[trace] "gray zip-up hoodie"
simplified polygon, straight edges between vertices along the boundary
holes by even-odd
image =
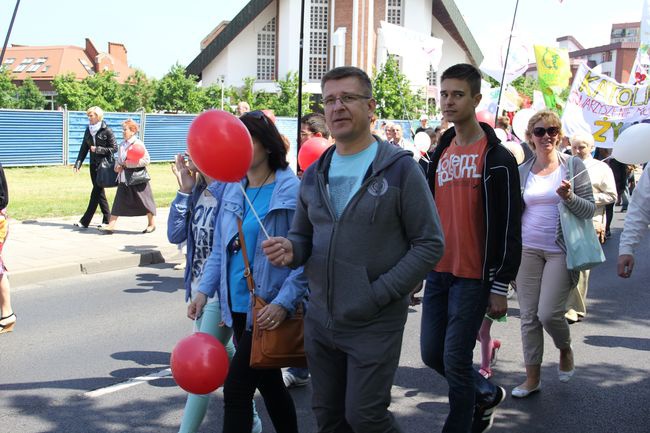
[[[443,236],[437,211],[422,171],[409,153],[377,138],[379,143],[377,153],[360,187],[337,220],[333,210],[327,188],[329,167],[335,147],[328,149],[317,162],[306,170],[302,179],[298,203],[292,226],[288,236],[293,245],[294,260],[291,266],[296,267],[304,264],[310,287],[309,304],[306,318],[333,330],[352,330],[369,326],[378,331],[396,331],[402,329],[406,320],[410,293],[441,258],[444,247]]]

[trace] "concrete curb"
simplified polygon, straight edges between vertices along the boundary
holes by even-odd
[[[133,254],[116,254],[97,259],[93,259],[79,263],[70,263],[46,267],[41,267],[37,269],[23,270],[9,273],[12,289],[29,284],[35,284],[62,278],[66,278],[88,274],[93,274],[149,265],[171,262],[178,262],[183,260],[183,256],[179,254],[177,249],[161,251],[155,249]]]

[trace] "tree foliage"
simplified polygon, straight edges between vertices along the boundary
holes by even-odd
[[[73,73],[57,75],[52,82],[55,92],[56,90],[55,103],[61,107],[67,107],[68,110],[79,111],[85,111],[90,106],[90,90],[85,82],[78,81]]]
[[[31,109],[40,110],[45,109],[46,99],[43,95],[30,76],[28,76],[22,83],[17,92],[17,108],[24,109]]]
[[[205,105],[205,96],[202,90],[197,86],[198,78],[193,75],[186,75],[184,67],[177,63],[171,67],[170,71],[157,83],[154,95],[154,104],[156,109],[168,112],[180,112],[195,113],[201,111]]]
[[[84,78],[83,82],[90,91],[88,106],[100,106],[104,111],[113,112],[123,110],[120,85],[116,79],[116,73],[112,71],[103,71]]]
[[[413,119],[419,117],[420,110],[424,109],[426,103],[420,92],[415,93],[411,90],[410,83],[406,76],[400,72],[398,62],[393,56],[389,56],[385,64],[379,69],[374,71],[373,78],[373,91],[377,106],[376,113],[379,118],[390,119]]]
[[[129,76],[121,87],[120,92],[123,110],[129,112],[133,112],[141,110],[150,111],[153,109],[156,81],[148,78],[144,72],[140,70],[136,70],[133,74]]]
[[[16,104],[16,100],[17,88],[12,82],[11,78],[11,74],[8,70],[4,68],[0,68],[0,108],[14,108]]]

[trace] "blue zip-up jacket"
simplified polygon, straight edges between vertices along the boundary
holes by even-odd
[[[228,258],[227,245],[238,232],[237,219],[242,218],[244,197],[239,184],[230,182],[224,190],[221,207],[215,228],[212,251],[205,265],[203,276],[198,290],[210,297],[218,293],[221,306],[222,319],[227,326],[232,326],[232,314],[228,301],[229,292],[228,285]],[[255,282],[255,293],[267,302],[280,305],[286,309],[290,315],[294,313],[297,307],[304,299],[307,292],[307,279],[303,274],[303,267],[292,270],[286,267],[276,267],[270,264],[262,250],[261,244],[265,237],[261,229],[255,246],[247,244],[248,255],[254,255],[253,278]],[[287,236],[295,211],[300,182],[290,168],[276,171],[275,185],[271,198],[268,212],[263,221],[265,227],[270,236]],[[251,329],[252,321],[251,315],[252,303],[250,299],[247,317],[247,329]]]
[[[177,244],[187,241],[186,265],[184,277],[185,297],[186,302],[190,299],[191,293],[192,268],[195,244],[191,226],[192,217],[197,203],[201,194],[206,190],[206,184],[201,182],[196,184],[191,194],[186,194],[178,191],[176,196],[171,205],[168,218],[167,231],[167,236],[170,243]],[[211,218],[215,221],[221,204],[223,192],[225,188],[226,184],[218,181],[213,181],[207,188],[210,192],[217,200],[217,207]]]

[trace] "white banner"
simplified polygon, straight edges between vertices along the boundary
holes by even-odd
[[[623,129],[623,125],[641,121],[650,118],[650,85],[634,85],[622,84],[605,75],[599,74],[582,63],[575,75],[569,96],[562,117],[563,128],[567,136],[580,132],[592,133],[597,147],[612,148]]]
[[[480,70],[499,82],[503,79],[503,85],[508,84],[520,76],[524,74],[532,60],[530,53],[532,44],[519,35],[513,34],[510,43],[510,50],[508,54],[508,49],[509,37],[501,42],[496,51],[486,53],[483,61],[480,66]],[[505,74],[503,74],[505,65],[506,53],[508,59]]]
[[[425,59],[437,71],[442,55],[442,48],[443,40],[429,36],[429,35],[411,30],[404,27],[381,21],[381,31],[383,35],[384,46],[389,54],[396,54],[403,56],[411,54],[420,59]]]

